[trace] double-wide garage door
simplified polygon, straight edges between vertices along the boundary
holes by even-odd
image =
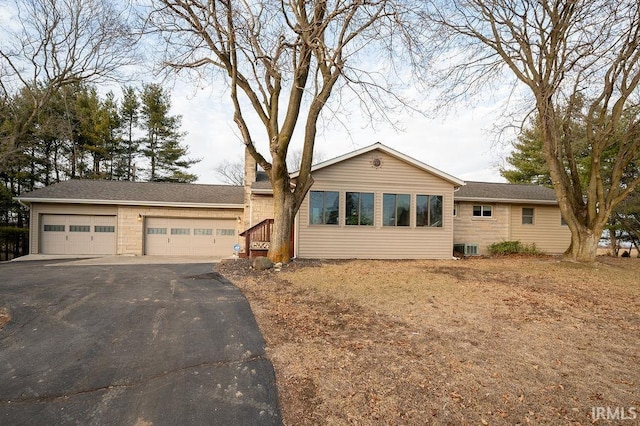
[[[145,221],[145,254],[150,255],[206,256],[228,256],[234,253],[233,246],[237,243],[236,228],[236,221],[232,219],[197,219],[175,218],[160,218],[148,217]]]
[[[40,219],[40,252],[44,254],[60,254],[101,255],[116,254],[116,216],[78,215],[43,214]]]

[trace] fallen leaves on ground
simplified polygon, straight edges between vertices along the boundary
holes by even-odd
[[[640,259],[602,259],[595,265],[576,264],[553,257],[468,259],[460,261],[317,261],[295,260],[278,273],[251,271],[248,259],[220,264],[216,269],[245,292],[267,342],[267,353],[275,367],[285,424],[580,424],[591,423],[592,406],[637,407],[640,401]]]

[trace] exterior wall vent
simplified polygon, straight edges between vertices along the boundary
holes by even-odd
[[[465,255],[466,256],[476,256],[480,254],[479,251],[479,245],[477,244],[459,243],[461,244],[454,244],[453,250],[457,253],[461,253]]]

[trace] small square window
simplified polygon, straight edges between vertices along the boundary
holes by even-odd
[[[490,205],[474,205],[473,208],[473,216],[476,217],[492,217],[492,206]]]
[[[533,225],[534,223],[534,208],[524,208],[523,206],[522,211],[522,224],[525,225]]]
[[[70,225],[69,230],[71,232],[90,232],[90,226],[86,225]]]
[[[51,225],[45,224],[44,227],[44,231],[47,232],[64,232],[65,230],[65,225]]]

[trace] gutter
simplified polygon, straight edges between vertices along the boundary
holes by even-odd
[[[94,199],[67,199],[45,198],[39,198],[19,197],[17,199],[20,204],[25,205],[24,202],[33,203],[48,203],[71,204],[88,204],[111,205],[139,206],[162,207],[173,207],[206,208],[217,208],[240,209],[244,209],[244,204],[223,203],[219,204],[209,203],[191,203],[173,202],[151,201],[114,200]]]
[[[521,199],[497,198],[473,197],[454,197],[454,201],[476,202],[495,203],[523,204],[555,205],[559,203],[555,200],[543,200]]]

